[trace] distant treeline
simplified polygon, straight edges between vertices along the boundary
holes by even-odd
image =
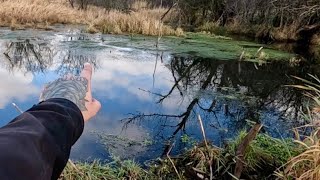
[[[201,29],[209,31],[214,31],[218,27],[231,27],[231,30],[236,32],[250,34],[263,38],[267,38],[282,39],[286,40],[291,39],[293,40],[304,39],[310,40],[312,36],[320,31],[320,0],[274,0],[270,1],[264,0],[144,0],[145,4],[150,8],[159,7],[164,7],[168,8],[173,6],[176,12],[175,25],[190,28],[187,30],[192,30]],[[104,7],[107,10],[116,9],[129,12],[134,9],[133,5],[142,0],[83,0],[68,0],[72,5],[77,3],[80,9],[85,9],[88,4]]]

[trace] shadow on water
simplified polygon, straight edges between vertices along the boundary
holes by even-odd
[[[124,119],[125,125],[128,126],[132,123],[141,122],[147,120],[158,121],[162,122],[161,127],[155,135],[157,138],[166,129],[167,134],[162,136],[163,140],[171,142],[175,142],[178,133],[196,135],[197,139],[201,138],[200,130],[196,124],[197,114],[201,115],[204,119],[209,137],[216,143],[222,145],[226,138],[234,136],[239,131],[249,126],[253,122],[262,122],[265,126],[263,131],[278,137],[285,137],[290,136],[290,127],[299,126],[302,122],[302,113],[305,107],[305,99],[301,92],[285,85],[290,85],[298,83],[290,76],[296,76],[304,78],[308,78],[307,73],[318,75],[317,66],[304,62],[297,63],[279,62],[269,62],[260,66],[251,62],[225,61],[188,56],[174,56],[170,62],[165,65],[170,71],[173,78],[174,82],[170,90],[164,94],[143,90],[158,97],[157,103],[161,104],[166,101],[170,101],[173,96],[178,97],[178,102],[186,102],[186,104],[180,113],[172,114],[153,113],[147,114],[141,112]],[[166,146],[162,149],[166,150]]]

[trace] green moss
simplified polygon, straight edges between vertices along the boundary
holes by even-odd
[[[260,47],[264,47],[263,52],[269,58],[265,60],[288,60],[295,55],[286,52],[280,51],[270,48],[263,44],[257,44],[252,42],[240,41],[233,40],[229,38],[222,38],[222,36],[217,36],[205,34],[197,33],[188,33],[186,37],[184,38],[171,37],[164,40],[164,44],[171,48],[174,53],[181,54],[189,54],[206,58],[210,58],[220,60],[238,60],[243,52],[250,54],[250,58],[244,60],[251,60],[257,58],[256,54]]]
[[[270,47],[264,44],[258,44],[253,42],[241,41],[234,40],[229,37],[212,35],[204,33],[186,33],[186,37],[178,37],[172,36],[162,37],[159,42],[158,46],[156,46],[158,37],[152,36],[147,36],[137,35],[123,36],[117,35],[115,40],[109,40],[103,43],[108,45],[120,47],[126,47],[138,49],[143,50],[155,51],[168,52],[175,54],[184,55],[191,55],[206,58],[220,60],[239,60],[242,53],[244,52],[246,54],[242,60],[255,62],[263,60],[289,60],[296,55],[281,51],[277,50]],[[264,47],[259,56],[256,52],[262,47]]]

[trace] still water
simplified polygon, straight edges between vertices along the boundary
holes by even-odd
[[[277,137],[286,137],[291,135],[290,129],[301,123],[301,112],[307,102],[300,92],[284,85],[296,83],[291,75],[307,78],[307,73],[318,75],[318,66],[304,61],[291,63],[283,61],[276,61],[260,64],[235,60],[224,61],[217,59],[195,57],[187,53],[179,54],[171,52],[164,42],[159,44],[158,51],[155,45],[156,39],[150,37],[140,38],[135,40],[128,36],[100,35],[102,34],[90,35],[82,32],[76,28],[57,27],[55,31],[38,31],[34,30],[14,31],[7,29],[0,29],[0,74],[1,78],[0,93],[0,126],[4,125],[19,114],[12,105],[14,101],[22,110],[26,110],[36,103],[41,90],[45,84],[67,73],[79,74],[82,66],[86,61],[93,64],[95,68],[92,85],[94,97],[102,102],[102,108],[98,115],[90,122],[86,124],[84,132],[82,136],[72,149],[71,158],[75,160],[88,161],[95,159],[108,160],[111,154],[125,158],[132,158],[142,163],[150,159],[159,157],[166,152],[168,146],[175,144],[171,154],[175,154],[197,141],[201,141],[202,137],[197,118],[199,114],[203,120],[207,137],[218,146],[223,146],[228,139],[236,135],[240,130],[248,128],[254,122],[261,122],[265,125],[262,131]]]

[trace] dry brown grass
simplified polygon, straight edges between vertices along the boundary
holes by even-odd
[[[5,0],[0,2],[0,26],[8,26],[13,29],[29,27],[40,28],[46,29],[51,25],[59,23],[66,24],[84,24],[88,25],[88,31],[94,33],[100,31],[106,33],[113,33],[117,34],[128,33],[151,35],[159,35],[159,28],[162,35],[181,35],[181,30],[177,31],[166,25],[160,22],[160,18],[167,10],[163,8],[151,9],[144,8],[143,2],[134,6],[138,10],[129,14],[114,10],[107,12],[105,9],[97,7],[89,7],[87,11],[84,11],[71,8],[65,1],[59,0],[55,1],[49,0]],[[169,14],[165,20],[170,20],[170,12]]]
[[[159,29],[161,29],[161,35],[181,35],[180,31],[175,30],[168,26],[160,22],[161,15],[165,13],[166,9],[141,9],[141,10],[127,14],[121,13],[118,11],[110,11],[105,17],[94,19],[96,20],[91,21],[91,25],[100,31],[104,33],[111,33],[120,34],[124,32],[129,33],[137,34],[152,35],[159,35]]]
[[[288,179],[311,180],[319,180],[320,178],[320,145],[319,132],[320,128],[318,127],[310,136],[306,136],[304,140],[296,140],[295,142],[301,145],[302,146],[300,147],[305,149],[305,151],[293,158],[286,164],[284,169],[282,172],[278,172],[276,173],[279,178],[284,179]]]
[[[283,171],[276,172],[277,176],[282,179],[288,179],[311,180],[320,180],[320,131],[319,122],[320,96],[320,80],[317,76],[309,75],[313,79],[311,81],[297,77],[294,78],[301,80],[304,85],[294,85],[293,87],[304,90],[306,96],[310,97],[314,101],[312,112],[310,109],[307,116],[311,124],[295,129],[296,138],[295,142],[301,146],[301,149],[305,149],[302,153],[292,158],[284,167]],[[309,136],[304,136],[300,135],[299,130],[303,130],[304,133],[308,127],[313,129]]]
[[[47,23],[51,24],[58,23],[80,23],[83,16],[83,13],[72,9],[67,6],[63,3],[59,2],[51,2],[44,0],[6,0],[0,3],[0,20],[2,25],[14,25],[16,24],[22,26],[27,26],[37,24],[43,24]]]

